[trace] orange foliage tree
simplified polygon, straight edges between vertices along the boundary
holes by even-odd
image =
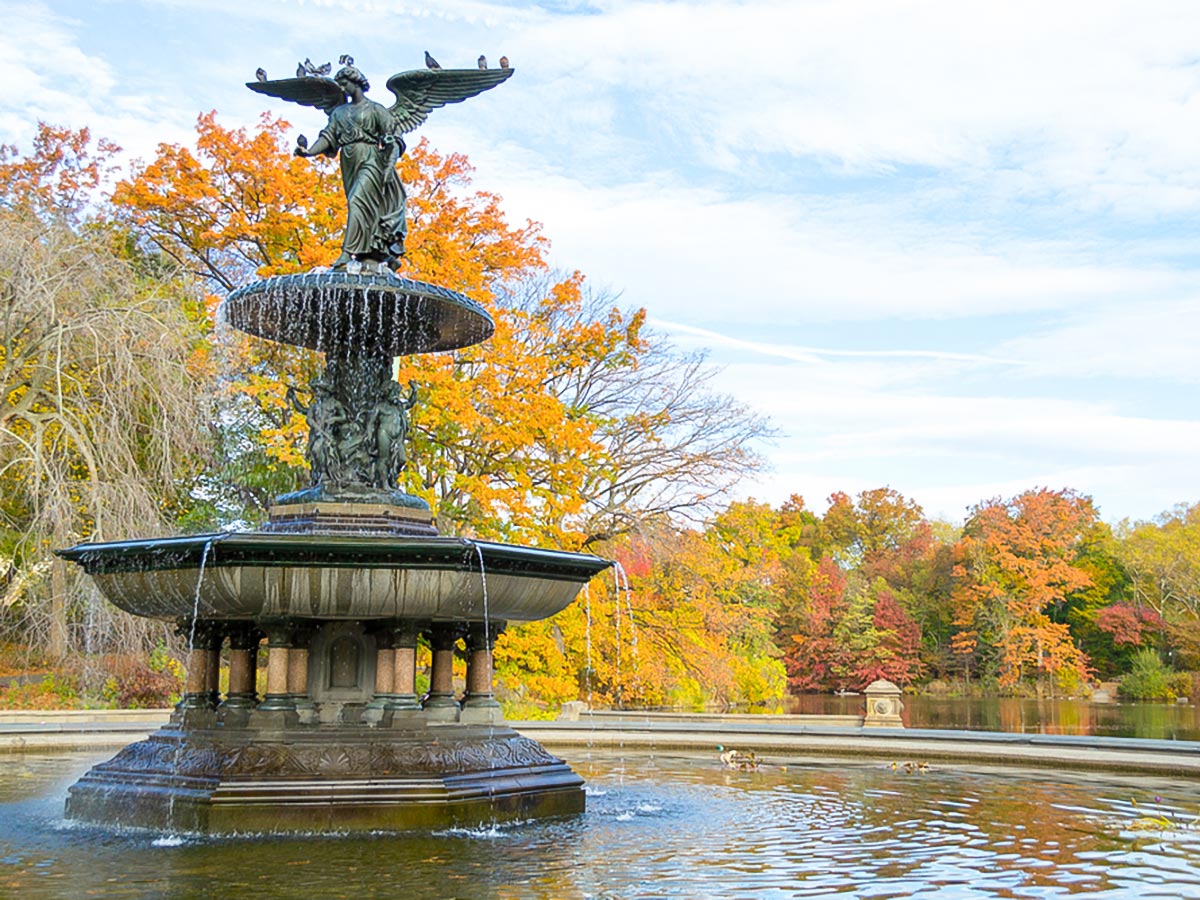
[[[24,155],[16,146],[0,144],[0,203],[11,209],[24,210],[43,220],[49,218],[73,221],[80,215],[87,203],[96,199],[94,193],[105,177],[113,171],[113,158],[121,149],[103,137],[94,141],[88,128],[70,129],[39,122],[31,151]]]
[[[401,160],[401,176],[408,186],[410,226],[405,275],[452,287],[483,305],[496,320],[496,334],[486,344],[456,352],[404,358],[397,378],[419,384],[423,397],[413,417],[412,448],[402,487],[430,501],[444,527],[467,533],[579,547],[627,532],[648,516],[703,504],[758,462],[749,445],[764,430],[763,421],[707,388],[708,370],[699,359],[681,356],[645,331],[643,310],[624,311],[588,291],[580,274],[554,275],[546,262],[547,243],[536,223],[510,226],[495,194],[470,190],[470,166],[462,155],[439,156],[422,140]],[[250,276],[299,271],[334,260],[344,201],[330,165],[292,158],[283,121],[265,117],[256,132],[223,128],[210,113],[198,119],[196,149],[162,145],[156,158],[118,187],[113,202],[157,246],[225,290]],[[259,506],[303,479],[303,420],[285,402],[285,385],[310,379],[319,361],[309,352],[244,338],[235,353],[241,374],[231,387],[241,413],[224,419],[244,423],[233,442],[250,464],[230,466],[224,474],[251,483],[241,496]]]
[[[1047,677],[1057,686],[1069,688],[1088,679],[1088,661],[1073,639],[1067,624],[1054,620],[1051,613],[1073,593],[1089,586],[1092,581],[1079,563],[1086,536],[1099,520],[1091,499],[1068,490],[1035,489],[1008,500],[995,499],[975,506],[955,550],[953,600],[955,611],[954,651],[963,656],[981,657],[986,671],[993,672],[1001,688],[1014,688],[1027,675],[1034,675],[1041,690]]]
[[[489,342],[455,352],[399,359],[396,378],[419,385],[408,463],[399,486],[431,503],[443,531],[571,548],[607,546],[670,514],[704,507],[758,463],[751,443],[766,430],[763,420],[711,390],[704,358],[681,354],[646,328],[644,310],[624,310],[589,289],[580,273],[556,274],[547,263],[548,243],[537,223],[510,224],[496,195],[472,188],[468,161],[460,154],[440,155],[421,140],[401,159],[400,174],[407,187],[409,224],[404,275],[455,289],[484,306],[497,325]],[[287,122],[265,116],[255,131],[224,128],[210,113],[199,118],[195,148],[161,145],[156,157],[119,185],[113,199],[121,217],[167,255],[209,280],[215,295],[258,276],[299,272],[335,260],[345,204],[331,164],[295,159],[286,140]],[[320,363],[315,353],[231,335],[226,347],[236,374],[213,423],[226,451],[211,490],[232,481],[238,492],[225,495],[226,515],[239,516],[304,481],[304,421],[286,404],[285,386],[310,380]],[[640,623],[657,621],[660,594],[626,596],[603,580],[592,586],[599,665],[585,673],[589,630],[586,604],[578,604],[553,621],[516,628],[503,636],[496,650],[498,678],[552,703],[577,696],[591,679],[607,697],[652,700],[671,679],[658,670],[638,676],[631,641]],[[671,630],[646,624],[647,632]]]

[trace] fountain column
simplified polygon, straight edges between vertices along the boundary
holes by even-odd
[[[455,698],[453,684],[453,659],[455,646],[459,636],[459,627],[453,623],[433,623],[430,633],[430,643],[432,654],[430,689],[422,705],[426,713],[427,718],[440,721],[454,721],[458,719],[459,704]]]
[[[296,709],[302,724],[315,724],[318,719],[317,708],[310,695],[308,681],[309,659],[309,649],[316,631],[310,626],[298,626],[293,628],[291,646],[288,651],[288,668],[287,672],[288,692]]]
[[[376,647],[376,659],[374,692],[363,713],[363,721],[370,726],[380,725],[387,718],[386,713],[394,696],[394,669],[393,628],[389,622],[372,630]]]
[[[206,621],[180,620],[177,626],[176,633],[188,639],[188,658],[185,688],[177,709],[182,711],[195,710],[212,710],[214,705],[210,685],[209,667],[212,657],[213,623]]]
[[[416,657],[420,627],[412,621],[403,621],[393,628],[392,641],[394,648],[393,693],[390,700],[390,708],[395,711],[408,710],[418,710],[422,707],[417,698],[415,681],[416,673]]]
[[[206,683],[205,687],[209,697],[210,706],[215,709],[221,701],[219,686],[220,664],[221,651],[227,631],[227,623],[219,622],[209,622],[207,630],[207,639],[205,648],[206,656],[205,665]]]
[[[290,652],[294,639],[293,626],[287,622],[269,622],[262,625],[268,639],[268,663],[266,692],[263,701],[258,707],[256,712],[288,713],[294,714],[296,710],[295,702],[289,691],[289,672]]]
[[[493,650],[496,637],[503,628],[505,623],[471,622],[466,632],[467,659],[467,690],[464,700],[461,721],[475,723],[487,723],[503,721],[503,717],[493,691]]]
[[[256,675],[258,647],[262,636],[257,627],[251,623],[241,623],[231,627],[229,634],[230,640],[230,656],[228,692],[224,701],[221,705],[221,710],[252,709],[257,705]]]

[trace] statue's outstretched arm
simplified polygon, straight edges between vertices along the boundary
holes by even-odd
[[[311,145],[307,146],[299,140],[294,151],[294,155],[307,158],[319,155],[335,156],[339,148],[329,136],[326,131],[322,131],[316,141]]]

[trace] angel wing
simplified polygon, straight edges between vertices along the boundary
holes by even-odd
[[[402,132],[410,132],[422,124],[432,110],[451,103],[457,103],[497,86],[513,74],[514,69],[500,69],[492,70],[424,69],[399,73],[388,79],[387,87],[396,97],[396,102],[390,109]]]
[[[281,79],[246,83],[247,87],[256,92],[306,106],[319,108],[328,114],[331,110],[345,102],[346,96],[341,87],[332,78],[307,76],[305,77]]]

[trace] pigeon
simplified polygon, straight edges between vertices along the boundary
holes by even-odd
[[[487,60],[485,56],[481,54],[478,58],[477,62],[478,64],[478,68],[482,70],[488,68]]]
[[[354,66],[354,58],[348,54],[344,54],[339,57],[339,65],[348,66]]]
[[[255,75],[257,82],[264,82],[268,80],[266,70],[260,67],[256,69]]]
[[[298,78],[306,76],[308,74],[306,69],[304,63],[299,63],[297,67],[296,73],[296,77]]]
[[[501,69],[506,70],[510,68],[509,61],[507,56],[501,56],[499,62]]]
[[[331,72],[331,63],[327,62],[317,67],[315,67],[314,74],[320,76],[328,76]]]
[[[307,139],[305,135],[302,134],[297,136],[296,142],[298,147],[305,151],[308,147],[308,143]]]
[[[425,51],[425,63],[427,68],[435,70],[441,69],[440,65],[434,57],[427,51]]]

